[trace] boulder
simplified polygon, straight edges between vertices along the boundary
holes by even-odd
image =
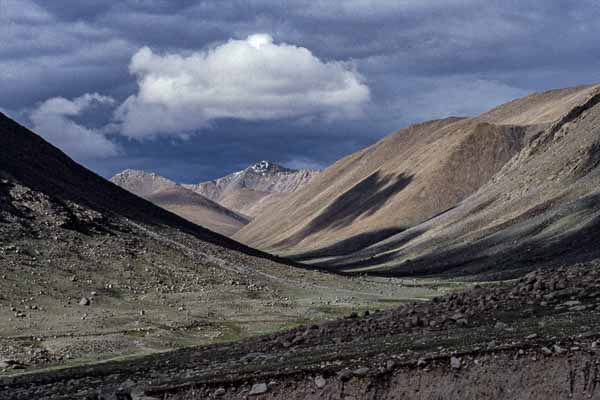
[[[325,387],[327,382],[325,378],[322,377],[324,376],[318,375],[317,375],[314,380],[315,386],[320,389],[324,388]]]
[[[268,385],[265,383],[259,383],[253,385],[249,393],[249,396],[254,396],[266,393],[268,392]]]
[[[460,369],[461,367],[461,362],[460,358],[452,356],[450,362],[452,368],[455,369]]]

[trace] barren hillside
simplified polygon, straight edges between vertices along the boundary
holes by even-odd
[[[82,167],[35,134],[0,113],[0,322],[0,375],[35,368],[101,360],[114,357],[127,357],[195,345],[235,340],[279,330],[306,322],[333,318],[355,307],[389,307],[406,298],[427,298],[438,292],[428,287],[403,288],[392,279],[354,280],[334,275],[292,267],[290,263],[249,248],[179,217],[125,190]],[[169,188],[158,191],[159,201],[178,204],[181,193],[175,193],[176,202],[170,198]],[[0,387],[0,398],[7,394]],[[140,186],[150,190],[153,185]]]
[[[149,173],[142,171],[126,170],[111,178],[112,182],[133,193],[194,223],[221,234],[231,236],[250,221],[247,218],[228,209],[172,181],[153,173]]]
[[[318,175],[318,171],[308,170],[296,170],[285,168],[269,161],[261,161],[242,170],[212,181],[195,184],[188,184],[184,186],[230,209],[247,216],[254,217],[284,198],[290,193],[294,192],[305,186]]]
[[[345,271],[363,271],[405,273],[455,271],[497,273],[536,264],[560,255],[588,258],[593,256],[596,247],[589,240],[597,229],[596,217],[600,209],[595,196],[598,185],[600,95],[597,85],[536,94],[514,101],[475,118],[461,119],[453,118],[411,126],[385,138],[376,144],[341,160],[326,170],[309,186],[293,195],[275,211],[256,219],[236,234],[236,238],[252,246]],[[483,261],[492,254],[502,254],[501,267],[496,258]],[[548,249],[553,250],[552,256],[539,257]]]

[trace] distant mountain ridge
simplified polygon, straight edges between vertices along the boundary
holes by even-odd
[[[319,171],[307,169],[296,170],[284,167],[271,161],[263,160],[244,169],[214,180],[195,184],[183,184],[183,186],[216,202],[227,208],[248,216],[254,217],[269,207],[286,197],[287,194],[292,193],[308,185],[315,177],[319,175]]]
[[[177,214],[190,221],[216,232],[230,236],[250,221],[246,217],[226,208],[207,198],[155,173],[137,170],[127,169],[111,178],[112,182],[129,191],[159,206]]]

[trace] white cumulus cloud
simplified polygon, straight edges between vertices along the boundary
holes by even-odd
[[[324,62],[311,53],[308,49],[284,43],[275,43],[269,34],[254,34],[243,40],[231,40],[207,51],[188,54],[156,54],[148,47],[141,48],[132,58],[129,71],[137,77],[139,89],[138,93],[128,98],[117,111],[116,116],[122,123],[122,133],[130,137],[141,138],[159,136],[186,136],[220,118],[230,118],[248,120],[264,120],[318,116],[326,118],[349,118],[359,116],[365,103],[370,100],[370,92],[360,75],[346,64],[338,61]]]
[[[51,143],[58,147],[70,156],[80,160],[85,160],[105,158],[119,154],[119,147],[111,141],[99,130],[88,128],[77,123],[72,119],[95,105],[101,104],[110,105],[115,102],[112,98],[93,93],[84,95],[71,100],[61,97],[51,98],[41,103],[35,110],[30,113],[29,117],[33,125],[32,129]]]

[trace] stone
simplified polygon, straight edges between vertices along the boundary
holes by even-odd
[[[214,396],[218,397],[222,396],[226,394],[226,390],[223,388],[219,388],[214,392]]]
[[[125,387],[131,387],[130,395],[132,400],[159,400],[158,398],[146,395],[144,390],[141,388],[137,387],[136,389],[135,384],[133,381],[128,380],[124,384]]]
[[[314,382],[317,388],[321,389],[325,387],[327,382],[326,379],[321,376],[322,375],[317,375],[314,380]]]
[[[14,360],[0,359],[0,369],[6,369],[18,364],[18,362]]]
[[[249,393],[249,396],[254,396],[266,393],[268,392],[268,385],[265,383],[261,383],[257,384],[254,384],[251,389]]]
[[[460,358],[452,356],[450,362],[452,368],[455,369],[460,369],[461,367],[461,362]]]
[[[552,350],[551,350],[547,347],[542,347],[541,349],[542,353],[544,353],[546,355],[550,355],[552,354]]]
[[[427,365],[427,361],[425,359],[421,358],[419,358],[417,362],[417,366],[420,367],[425,367]]]
[[[533,334],[526,336],[526,339],[530,340],[534,339],[538,337],[538,335],[534,333],[535,334]]]
[[[538,291],[542,291],[545,289],[545,285],[544,281],[540,280],[538,280],[534,283],[533,288],[534,290]]]
[[[348,370],[343,370],[345,371],[341,371],[338,375],[339,379],[344,382],[347,381],[348,381],[352,378],[353,374],[352,371]]]
[[[465,315],[461,313],[456,313],[449,318],[452,320],[457,321],[461,319],[465,318]]]
[[[100,392],[97,397],[100,400],[133,400],[133,399],[131,395],[128,391],[120,389],[116,391],[112,390],[114,391],[109,390]]]
[[[568,309],[571,311],[583,311],[587,309],[587,306],[585,305],[578,305],[580,306],[575,306]]]
[[[90,300],[88,298],[84,297],[79,301],[79,305],[84,306],[89,306],[90,304]]]
[[[553,347],[553,351],[558,354],[565,353],[563,352],[567,351],[558,345],[554,345]]]
[[[356,369],[352,372],[354,376],[359,377],[365,376],[368,374],[369,370],[369,368],[363,367],[361,368]]]
[[[506,323],[499,321],[495,324],[495,328],[498,329],[505,329],[509,326]]]

